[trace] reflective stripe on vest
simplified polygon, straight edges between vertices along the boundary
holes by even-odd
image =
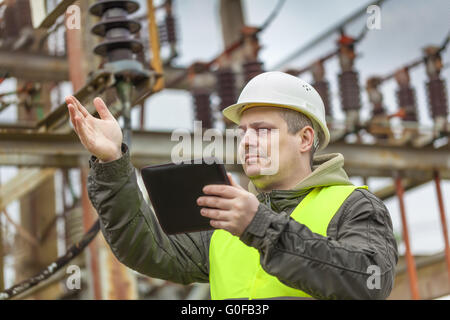
[[[212,236],[209,249],[210,269],[209,275],[211,294],[211,299],[263,299],[279,297],[311,297],[306,293],[283,284],[275,277],[264,271],[260,264],[260,256],[257,250],[244,244],[239,238],[224,230],[215,230]],[[346,199],[357,187],[367,189],[367,186],[339,185],[338,186],[316,187],[303,199],[291,214],[293,219],[305,225],[313,232],[325,236],[330,221]]]

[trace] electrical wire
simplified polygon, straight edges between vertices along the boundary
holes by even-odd
[[[318,44],[327,38],[333,33],[341,29],[346,25],[350,23],[360,16],[366,13],[367,5],[365,5],[343,20],[324,32],[322,34],[295,51],[284,59],[278,63],[271,69],[275,70],[279,70],[287,64],[301,55],[310,50]],[[387,0],[379,0],[372,4],[380,6]],[[357,38],[363,37],[365,32],[364,32]]]
[[[271,14],[267,17],[265,21],[260,28],[262,30],[266,29],[275,19],[281,10],[284,5],[286,1],[287,0],[280,0],[276,6],[273,10]]]
[[[66,254],[62,256],[52,263],[45,268],[40,272],[34,276],[23,281],[7,289],[0,293],[0,300],[8,300],[28,290],[37,285],[43,281],[49,278],[66,265],[72,260],[79,255],[96,236],[100,229],[100,223],[98,219],[90,229],[83,237],[79,242],[73,245],[67,250]]]

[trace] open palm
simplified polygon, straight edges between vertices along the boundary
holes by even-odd
[[[76,132],[81,142],[88,151],[99,159],[104,162],[112,161],[121,157],[121,146],[123,138],[121,129],[117,121],[110,112],[102,99],[98,97],[94,99],[94,105],[101,119],[96,118],[90,114],[82,104],[73,96],[69,96],[65,99],[68,106],[71,121]]]

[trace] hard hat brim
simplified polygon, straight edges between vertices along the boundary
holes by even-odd
[[[240,125],[239,124],[241,111],[244,106],[249,103],[239,103],[226,107],[222,112],[224,116],[225,117],[236,124]]]
[[[324,135],[324,141],[320,143],[318,151],[324,149],[328,144],[330,140],[330,134],[328,128],[323,126],[320,120],[313,114],[304,109],[300,110],[297,106],[284,105],[270,104],[270,106],[291,109],[295,111],[300,112],[304,114],[311,119],[321,128]],[[247,102],[245,103],[239,103],[229,106],[222,111],[224,117],[225,117],[234,123],[238,125],[240,124],[241,113],[242,113],[245,106],[250,104]],[[263,106],[267,105],[267,103],[262,103],[258,106]],[[253,106],[257,108],[257,105]]]

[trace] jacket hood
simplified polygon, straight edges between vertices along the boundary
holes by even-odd
[[[313,170],[310,175],[309,175],[299,182],[295,187],[290,190],[274,190],[269,194],[282,194],[289,197],[297,197],[303,194],[313,187],[321,186],[340,185],[352,185],[343,167],[344,163],[344,158],[342,154],[338,153],[331,153],[329,154],[323,154],[314,156],[313,161]],[[257,189],[250,180],[248,187],[249,192],[251,192],[256,195],[263,193]]]

